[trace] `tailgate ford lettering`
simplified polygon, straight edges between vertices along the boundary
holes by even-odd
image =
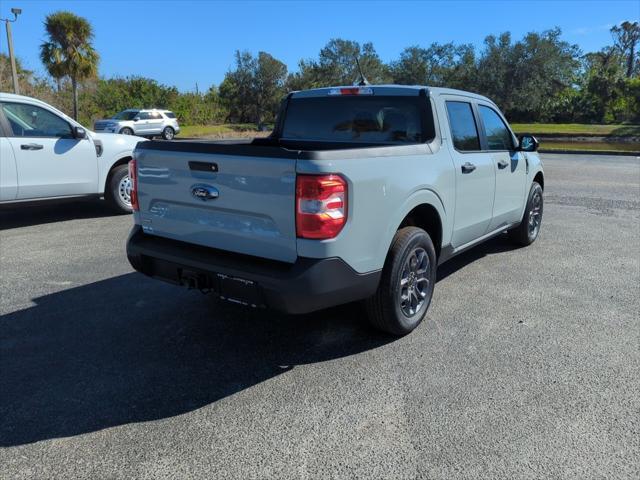
[[[203,184],[196,184],[191,186],[191,193],[194,197],[199,199],[205,201],[218,198],[220,192],[214,187],[209,185]]]

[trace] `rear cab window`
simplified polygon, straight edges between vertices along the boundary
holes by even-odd
[[[431,108],[427,98],[414,93],[413,95],[328,95],[301,97],[297,98],[293,96],[288,102],[280,136],[280,140],[291,141],[339,143],[361,145],[402,145],[423,143],[432,139],[434,135],[433,118],[426,110]]]

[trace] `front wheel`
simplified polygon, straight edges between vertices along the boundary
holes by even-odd
[[[385,332],[398,336],[408,334],[418,326],[425,316],[431,301],[436,279],[437,262],[434,245],[428,233],[418,227],[406,227],[399,230],[394,237],[391,248],[386,259],[378,289],[374,295],[365,302],[369,319],[374,327]]]
[[[132,213],[131,198],[131,183],[128,172],[128,164],[120,165],[112,169],[107,186],[105,190],[105,199],[113,210],[120,213]]]
[[[132,129],[127,127],[121,129],[119,133],[125,135],[133,135],[134,133]]]
[[[517,244],[523,246],[527,246],[533,243],[538,236],[540,231],[543,211],[543,191],[541,185],[533,181],[529,194],[526,207],[520,225],[508,231],[510,238]]]
[[[175,133],[172,127],[165,127],[162,132],[162,135],[163,139],[167,140],[171,140],[174,138],[175,134]]]

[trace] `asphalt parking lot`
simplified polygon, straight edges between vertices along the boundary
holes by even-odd
[[[441,266],[433,303],[425,322],[414,333],[398,340],[369,331],[358,306],[346,306],[302,317],[286,317],[273,312],[243,310],[133,273],[123,252],[131,218],[112,215],[99,203],[87,202],[0,211],[0,478],[51,478],[640,478],[640,159],[633,157],[545,155],[546,199],[541,237],[531,248],[517,249],[501,236]]]

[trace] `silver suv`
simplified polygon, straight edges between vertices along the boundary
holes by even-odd
[[[113,133],[118,133],[128,135],[135,135],[150,138],[157,136],[161,136],[166,140],[172,140],[175,135],[179,133],[180,129],[176,116],[173,112],[167,110],[151,109],[127,109],[106,120],[99,120],[94,123],[94,129],[96,132]]]

